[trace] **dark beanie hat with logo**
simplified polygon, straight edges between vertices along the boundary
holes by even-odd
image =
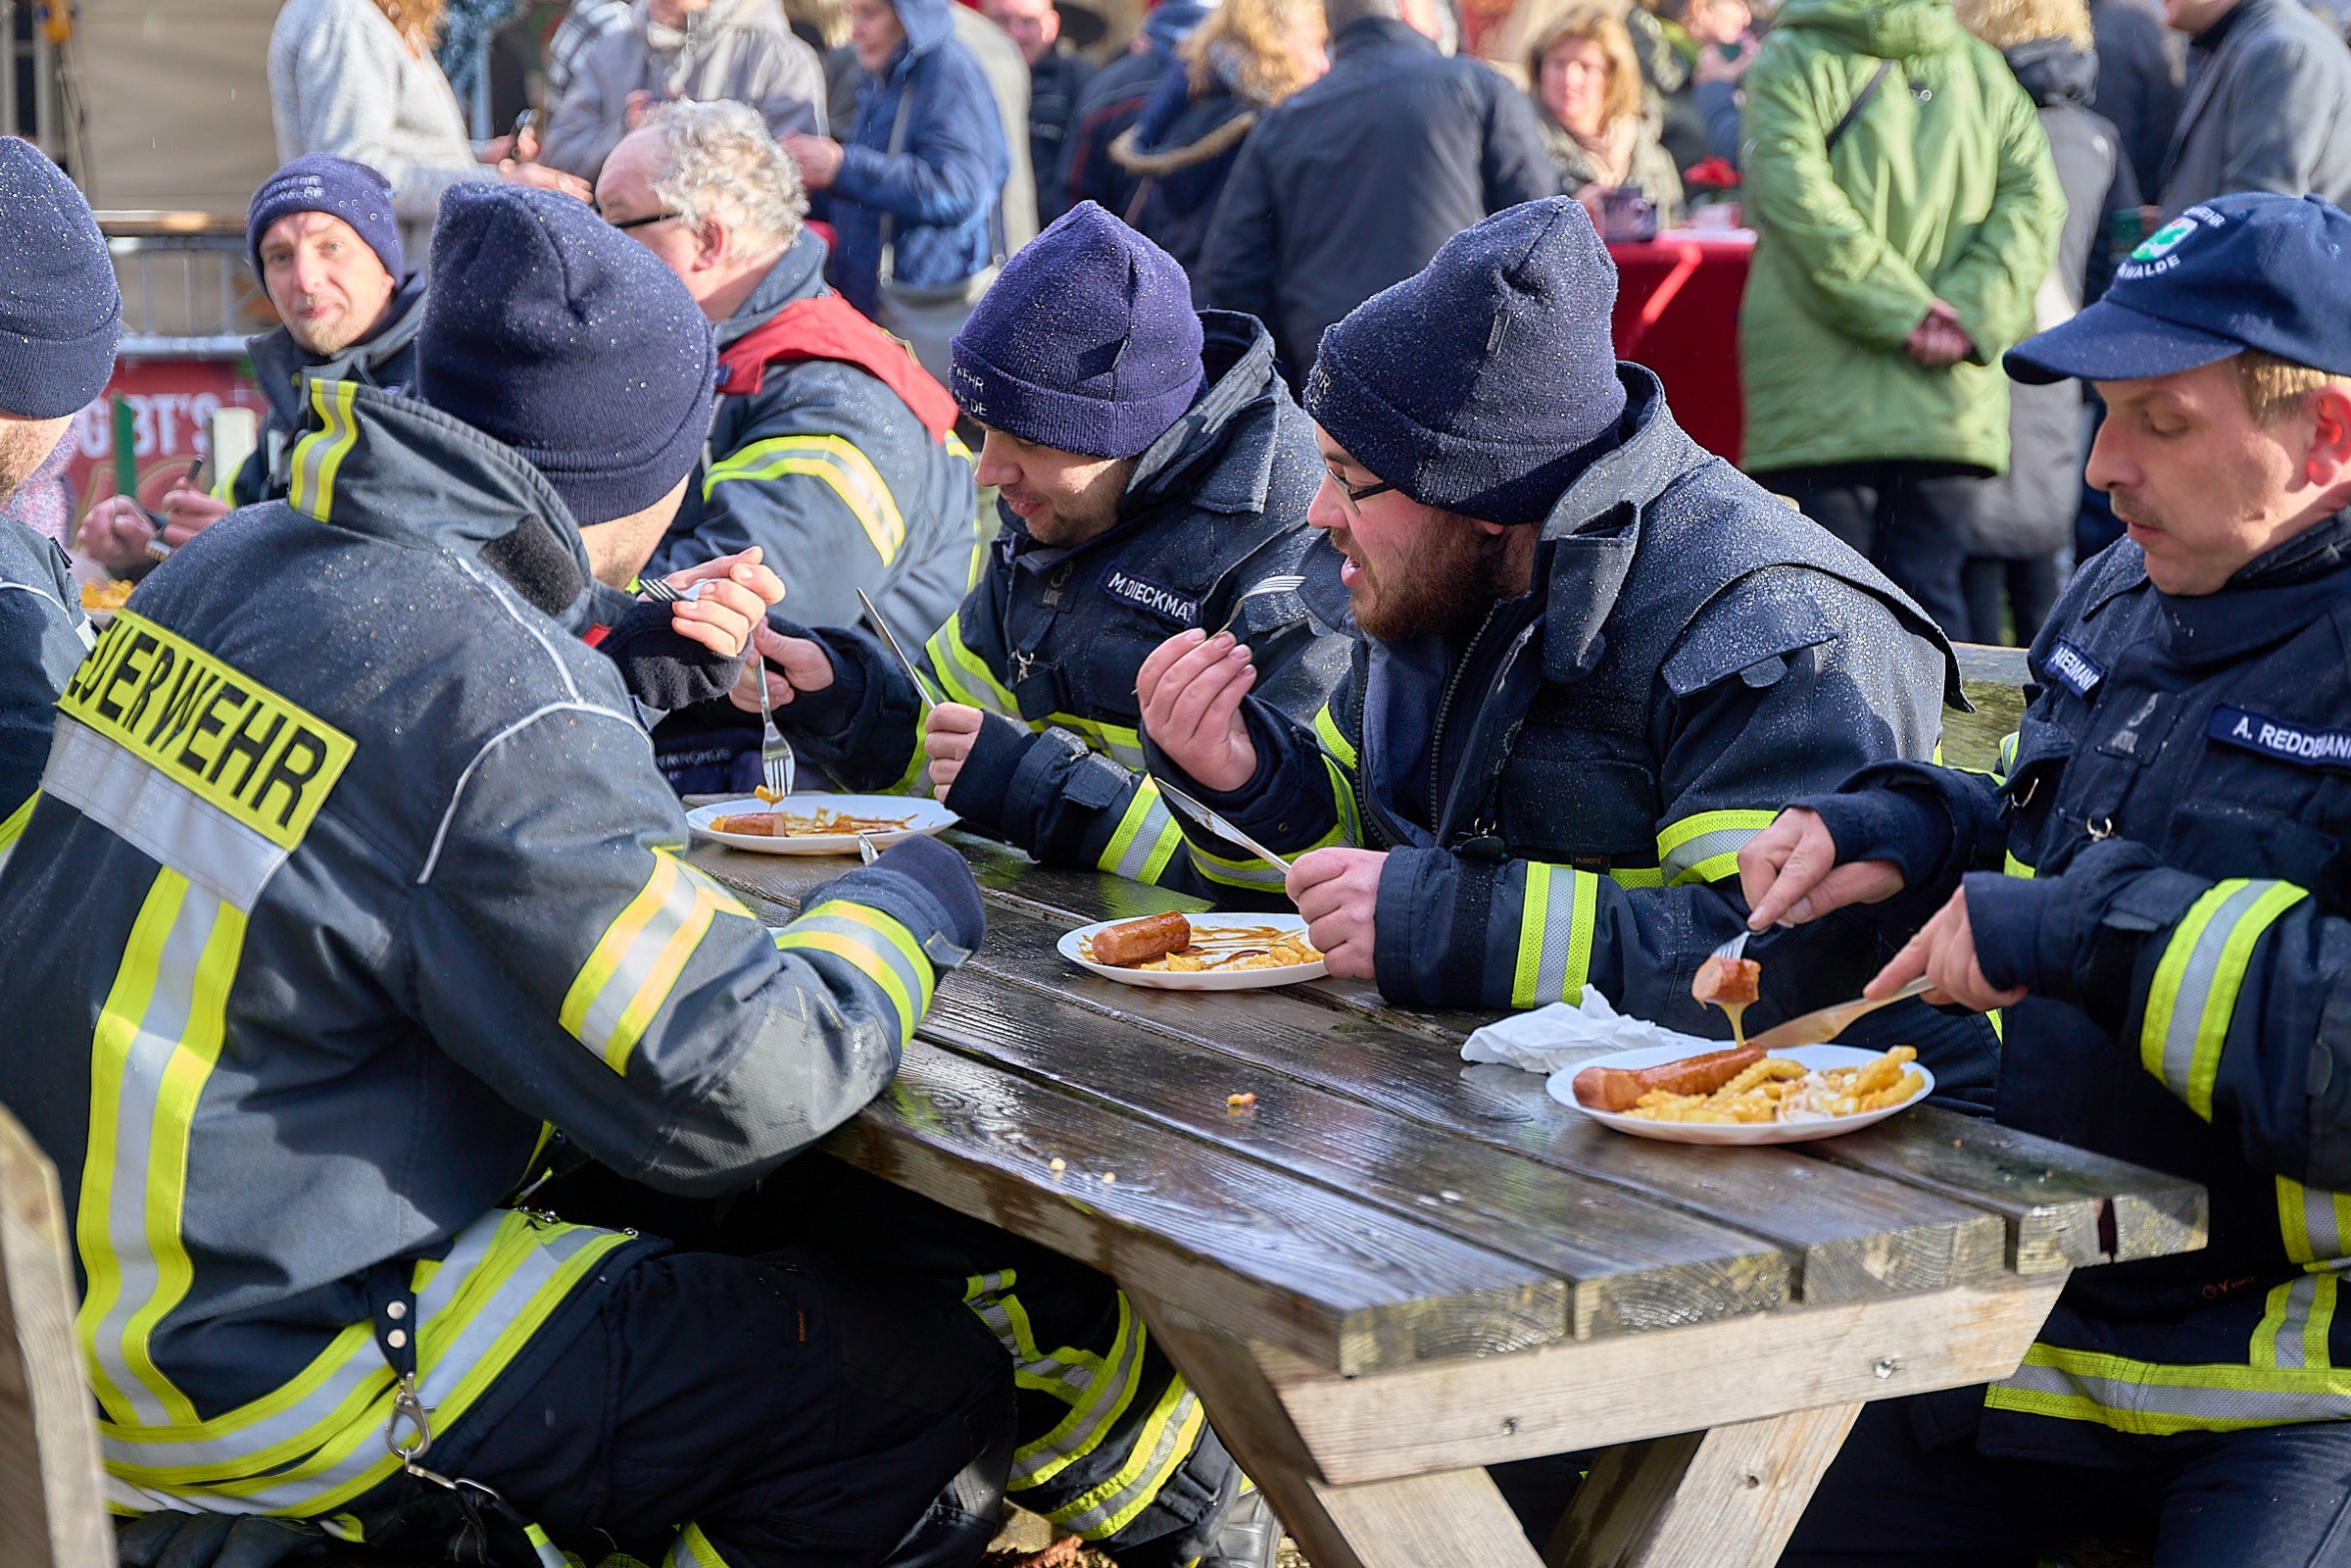
[[[1302,400],[1310,416],[1362,466],[1423,504],[1504,525],[1540,523],[1573,479],[1611,444],[1626,404],[1610,329],[1618,275],[1583,206],[1563,196],[1515,206],[1451,237],[1423,270],[1374,296],[1325,332]]]
[[[1181,417],[1204,386],[1203,334],[1184,270],[1166,252],[1090,200],[1062,216],[1008,261],[952,342],[951,391],[963,411],[978,421],[1038,445],[1091,457],[1120,459],[1138,456]]]
[[[296,213],[315,212],[334,217],[349,224],[396,281],[405,276],[405,254],[388,179],[368,165],[325,155],[306,155],[279,168],[257,191],[249,207],[247,239],[255,275],[262,275],[261,242],[268,229],[282,219]]]
[[[0,414],[23,419],[51,419],[74,414],[101,395],[111,375],[122,323],[122,298],[108,248],[83,195],[43,153],[20,137],[0,137]]]
[[[454,186],[445,194],[432,238],[432,287],[416,341],[418,398],[504,443],[543,472],[582,525],[601,524],[646,509],[685,478],[699,461],[710,426],[717,361],[711,327],[679,279],[661,262],[570,196],[482,181]]]

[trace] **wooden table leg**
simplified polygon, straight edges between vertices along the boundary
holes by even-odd
[[[1315,1568],[1542,1568],[1542,1561],[1487,1473],[1478,1467],[1345,1487],[1330,1486],[1320,1475],[1249,1345],[1130,1289],[1128,1293],[1163,1349],[1201,1400],[1222,1442],[1270,1499],[1278,1518]]]
[[[1771,1568],[1863,1406],[1846,1403],[1603,1449],[1543,1557],[1550,1568]]]

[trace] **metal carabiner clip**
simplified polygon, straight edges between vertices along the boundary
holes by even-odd
[[[428,1408],[423,1405],[416,1392],[415,1373],[401,1375],[396,1387],[391,1414],[384,1430],[384,1441],[390,1453],[407,1467],[414,1470],[413,1460],[428,1451],[433,1441]],[[404,1421],[413,1429],[414,1440],[404,1445],[399,1434]]]
[[[2084,824],[2085,831],[2092,842],[2100,842],[2112,836],[2114,827],[2110,816],[2103,815],[2087,820]]]

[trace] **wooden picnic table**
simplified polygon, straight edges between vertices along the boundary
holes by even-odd
[[[1781,1148],[1683,1147],[1618,1135],[1547,1097],[1541,1076],[1458,1057],[1475,1016],[1404,1012],[1362,984],[1328,980],[1270,992],[1176,993],[1129,988],[1076,969],[1053,949],[1078,923],[1203,905],[1110,876],[1042,867],[1001,845],[955,833],[991,906],[984,948],[943,983],[892,1088],[824,1146],[847,1161],[1116,1277],[1316,1568],[1762,1566],[1773,1562],[1863,1401],[1991,1380],[2013,1371],[2074,1266],[2181,1251],[2204,1244],[2206,1197],[2197,1185],[1932,1107],[1828,1142]],[[1603,1450],[1547,1554],[1528,1544],[1484,1466],[1586,1448]],[[701,846],[688,857],[779,924],[844,862]]]

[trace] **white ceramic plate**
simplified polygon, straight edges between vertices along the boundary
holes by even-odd
[[[1323,961],[1270,968],[1163,972],[1097,963],[1084,956],[1080,943],[1121,921],[1108,921],[1086,926],[1063,934],[1056,946],[1063,957],[1101,976],[1136,987],[1176,991],[1228,991],[1276,987],[1324,977],[1328,971]],[[1197,937],[1222,929],[1268,928],[1304,938],[1308,926],[1304,918],[1294,912],[1210,912],[1187,914]]]
[[[778,807],[748,797],[696,807],[688,811],[689,824],[703,837],[744,850],[777,855],[858,855],[858,842],[855,834],[773,836],[715,831],[710,824],[723,816],[782,809],[797,814],[811,814],[820,808],[870,818],[910,818],[906,829],[869,834],[875,849],[885,849],[909,837],[937,833],[955,823],[959,817],[940,803],[927,797],[819,794],[794,794]]]
[[[1594,1066],[1633,1069],[1652,1066],[1686,1057],[1691,1053],[1680,1047],[1649,1047],[1595,1056],[1550,1075],[1545,1087],[1553,1099],[1616,1130],[1645,1138],[1676,1143],[1747,1146],[1788,1144],[1821,1140],[1855,1131],[1889,1117],[1932,1095],[1936,1085],[1932,1071],[1917,1061],[1911,1063],[1926,1081],[1917,1094],[1899,1103],[1857,1115],[1813,1121],[1734,1124],[1670,1122],[1602,1111],[1579,1103],[1571,1086],[1576,1073]],[[1772,1052],[1773,1056],[1789,1058],[1815,1070],[1867,1065],[1883,1053],[1836,1045],[1818,1045]]]

